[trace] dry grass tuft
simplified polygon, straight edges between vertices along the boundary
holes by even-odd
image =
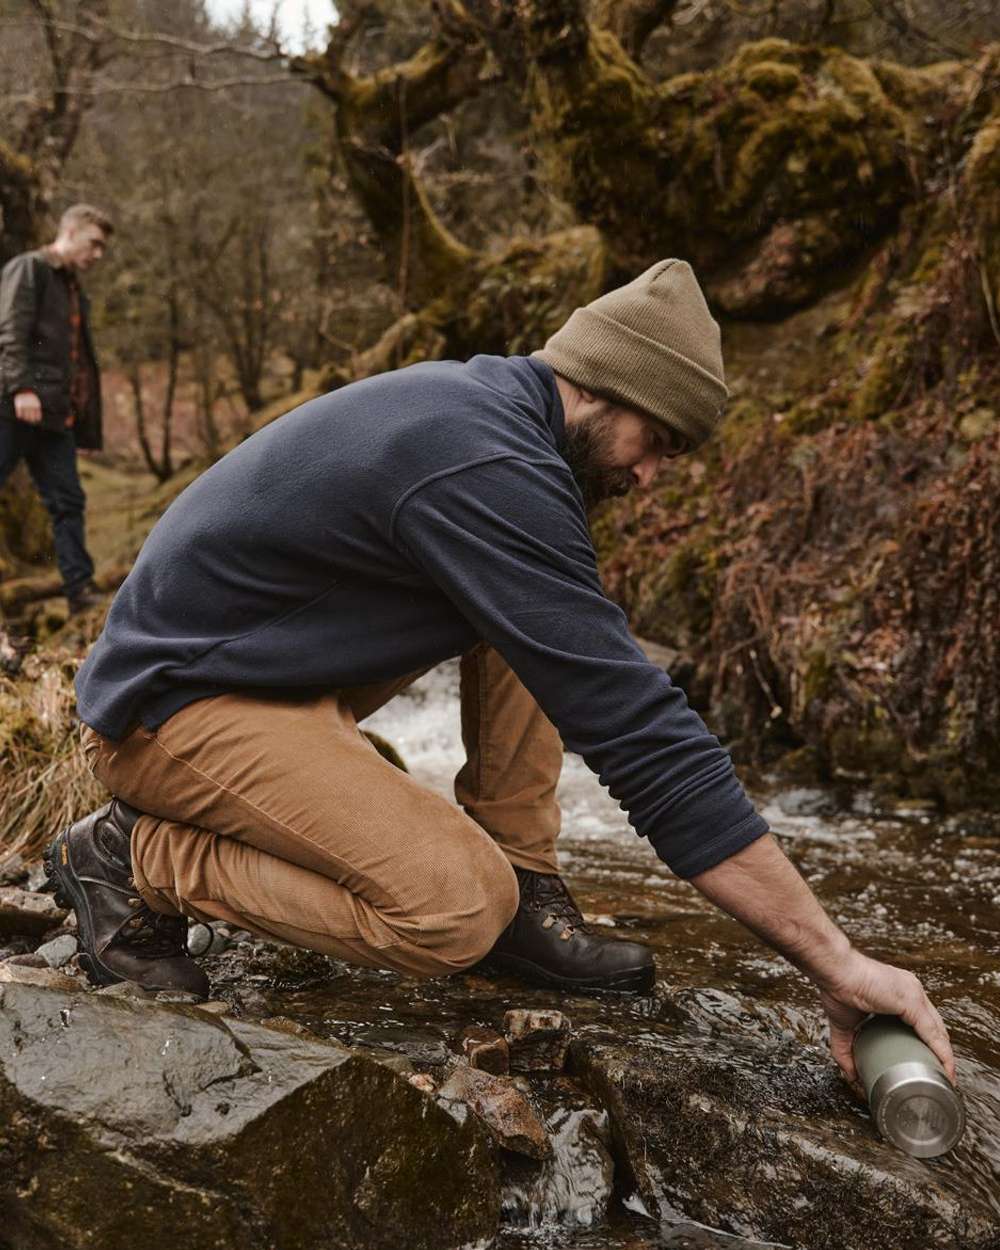
[[[90,773],[79,743],[79,723],[76,717],[73,679],[81,660],[71,652],[60,648],[29,656],[18,679],[0,678],[0,847],[5,852],[17,852],[28,860],[37,859],[48,842],[62,826],[103,802],[107,794]]]

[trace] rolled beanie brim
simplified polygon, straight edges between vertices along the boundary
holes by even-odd
[[[678,259],[658,261],[632,281],[608,292],[574,312],[535,355],[575,385],[639,411],[683,434],[693,447],[702,444],[719,425],[728,391],[725,385],[720,332],[689,263]]]
[[[703,444],[718,425],[720,411],[728,397],[728,389],[718,378],[678,353],[587,306],[575,310],[560,333],[533,354],[576,385],[628,407],[635,408],[681,432],[694,447]]]

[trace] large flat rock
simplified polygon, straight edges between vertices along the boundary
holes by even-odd
[[[14,984],[0,986],[0,1205],[8,1250],[169,1250],[356,1250],[444,1250],[491,1238],[500,1218],[495,1147],[473,1117],[459,1120],[386,1067],[356,1052],[233,1020],[222,1021],[191,1007],[153,1004]]]
[[[663,1220],[691,1219],[742,1236],[812,1250],[1000,1250],[1000,1215],[967,1180],[956,1157],[918,1161],[879,1139],[870,1119],[839,1076],[826,1050],[758,1019],[751,1022],[734,997],[729,1012],[720,1000],[730,997],[715,990],[705,1011],[696,991],[682,996],[660,1021],[650,1021],[639,1036],[618,1037],[596,1030],[572,1043],[571,1066],[611,1112],[618,1157],[632,1175],[621,1180],[638,1193],[649,1214]]]

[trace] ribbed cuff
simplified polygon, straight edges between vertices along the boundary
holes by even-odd
[[[695,845],[687,847],[681,854],[672,854],[670,832],[650,839],[657,854],[679,878],[689,879],[715,866],[769,832],[769,825],[759,813],[754,811],[742,821],[724,832]]]

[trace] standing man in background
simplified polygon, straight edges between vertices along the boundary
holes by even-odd
[[[100,377],[89,328],[89,304],[78,277],[103,257],[114,226],[105,212],[86,204],[75,204],[64,212],[53,244],[12,258],[0,273],[0,487],[23,458],[53,522],[55,552],[71,615],[99,601],[92,579],[94,566],[85,544],[84,516],[85,498],[77,473],[76,448],[99,449],[102,445]]]

